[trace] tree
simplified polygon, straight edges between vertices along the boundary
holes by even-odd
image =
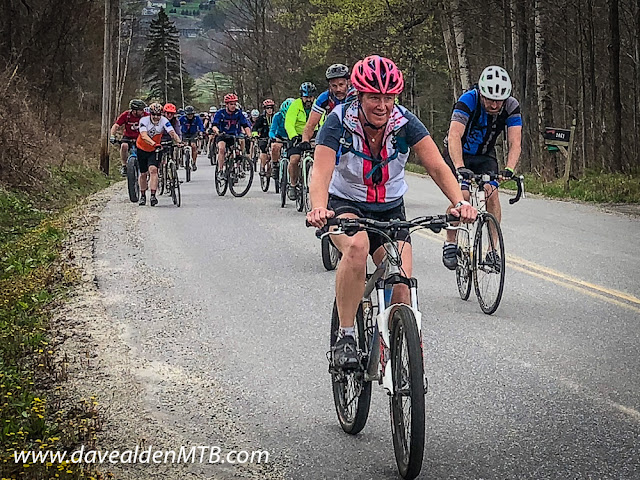
[[[179,33],[174,23],[170,21],[164,10],[160,9],[157,17],[152,21],[147,38],[148,42],[144,56],[144,75],[150,92],[149,99],[157,99],[164,103],[181,99],[180,77],[182,72],[183,84],[185,77],[189,77],[180,61],[180,54]],[[190,97],[189,91],[185,88],[185,97]]]

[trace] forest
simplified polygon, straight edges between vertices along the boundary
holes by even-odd
[[[323,70],[333,62],[350,64],[374,52],[395,59],[408,80],[400,101],[420,116],[440,144],[445,135],[455,99],[474,84],[483,67],[493,64],[504,66],[512,77],[515,98],[520,102],[525,125],[520,170],[549,181],[564,176],[565,156],[546,147],[542,133],[546,127],[569,129],[576,122],[570,178],[579,178],[588,172],[637,173],[640,140],[638,130],[640,102],[635,93],[640,82],[640,2],[627,0],[571,0],[563,2],[544,0],[495,0],[480,3],[463,0],[371,0],[219,0],[204,17],[214,28],[203,34],[216,40],[209,53],[219,72],[230,77],[243,105],[257,105],[267,96],[279,101],[295,93],[300,82],[310,80],[324,88]],[[102,108],[104,3],[90,1],[8,0],[1,8],[0,62],[3,69],[0,86],[3,90],[0,129],[0,178],[7,183],[14,177],[24,179],[24,165],[34,166],[36,152],[44,148],[61,151],[55,158],[67,158],[63,145],[82,123],[95,126]],[[141,23],[137,14],[145,3],[111,0],[109,87],[114,99],[108,106],[108,119],[126,106],[126,98],[149,89],[150,75],[144,57],[149,27]]]

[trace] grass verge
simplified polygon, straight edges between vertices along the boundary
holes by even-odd
[[[47,192],[29,195],[0,189],[0,471],[2,479],[66,479],[91,478],[92,473],[70,464],[15,461],[14,451],[70,450],[81,442],[89,444],[99,423],[95,399],[87,399],[71,406],[62,404],[56,384],[65,379],[65,362],[55,362],[55,346],[51,345],[49,320],[51,309],[77,280],[78,274],[67,266],[60,257],[64,240],[68,233],[67,210],[81,199],[109,185],[116,177],[106,178],[96,170],[85,167],[52,170]]]

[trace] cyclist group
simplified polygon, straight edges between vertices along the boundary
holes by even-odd
[[[224,96],[224,108],[211,107],[208,115],[197,116],[193,107],[186,107],[178,123],[174,104],[150,104],[150,116],[145,115],[143,101],[131,100],[128,111],[119,116],[111,131],[112,136],[124,125],[124,139],[135,140],[139,150],[141,201],[143,205],[149,170],[152,205],[156,203],[157,163],[151,156],[164,132],[180,145],[182,141],[192,146],[193,171],[196,167],[195,141],[206,134],[210,143],[216,146],[218,167],[222,170],[225,151],[239,134],[256,139],[263,176],[274,172],[283,144],[288,144],[290,189],[287,193],[293,201],[298,187],[298,163],[303,152],[311,149],[311,140],[316,137],[313,174],[310,183],[311,210],[307,215],[308,223],[321,229],[331,217],[365,217],[385,221],[405,218],[404,195],[409,188],[403,176],[410,148],[451,204],[447,211],[466,223],[475,221],[477,210],[469,204],[468,180],[475,174],[499,173],[501,178],[511,178],[519,160],[522,123],[519,104],[511,95],[511,79],[503,68],[494,65],[485,68],[475,86],[460,97],[455,104],[442,155],[423,123],[396,100],[404,87],[403,75],[394,62],[374,54],[357,62],[351,71],[346,65],[335,64],[326,69],[327,90],[319,95],[313,82],[303,82],[297,98],[286,98],[278,110],[272,98],[264,100],[262,113],[255,109],[248,115],[239,107],[237,94],[231,93]],[[383,240],[378,234],[359,232],[352,236],[333,236],[333,242],[343,256],[336,274],[336,298],[341,333],[333,352],[334,365],[348,367],[357,363],[353,321],[363,292],[367,258],[370,254],[377,264],[384,255]],[[406,276],[411,276],[412,259],[411,238],[408,230],[396,233]],[[454,271],[458,262],[454,231],[448,231],[443,250],[443,264]],[[487,193],[486,209],[500,221],[501,211],[496,181],[484,186]],[[505,131],[507,136],[508,154],[506,169],[499,171],[495,147],[498,136]],[[410,294],[406,286],[398,285],[393,294],[393,302],[407,302]],[[124,173],[128,144],[122,142],[121,155]]]

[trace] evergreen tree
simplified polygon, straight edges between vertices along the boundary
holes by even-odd
[[[151,23],[147,37],[148,41],[144,56],[144,72],[147,85],[150,91],[149,100],[153,99],[163,102],[182,103],[180,75],[180,68],[182,71],[185,101],[191,98],[190,87],[193,83],[183,65],[180,65],[180,50],[179,33],[174,22],[170,21],[164,9],[160,9],[157,17]]]

